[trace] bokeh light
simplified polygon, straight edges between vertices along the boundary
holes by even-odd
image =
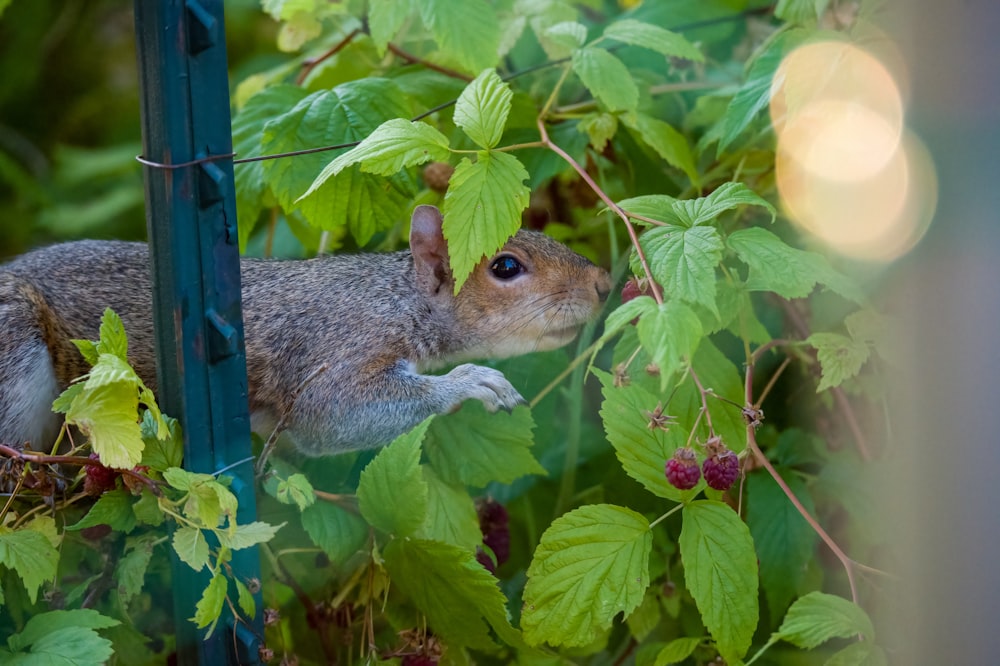
[[[840,40],[805,45],[788,54],[775,75],[772,87],[771,118],[777,137],[776,179],[783,205],[793,221],[837,252],[864,260],[889,262],[911,249],[925,233],[937,202],[936,176],[929,154],[919,141],[905,129],[902,95],[895,79],[877,58],[855,45]]]

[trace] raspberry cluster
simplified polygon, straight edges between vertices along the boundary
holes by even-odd
[[[707,441],[705,446],[707,457],[699,468],[695,451],[690,447],[677,448],[672,457],[665,463],[665,475],[669,483],[680,490],[688,490],[695,487],[703,474],[708,486],[716,490],[723,491],[728,490],[734,483],[740,472],[740,462],[738,456],[724,444],[719,436],[713,436]]]

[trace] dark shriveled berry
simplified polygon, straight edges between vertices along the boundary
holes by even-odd
[[[120,471],[101,465],[87,465],[85,469],[84,490],[87,494],[97,496],[115,488],[116,480],[120,475]],[[90,453],[90,459],[95,460],[99,460],[97,453]]]
[[[701,476],[701,471],[698,466],[694,450],[688,447],[684,447],[675,450],[673,457],[667,460],[665,467],[665,474],[669,483],[681,490],[689,490],[697,484]]]

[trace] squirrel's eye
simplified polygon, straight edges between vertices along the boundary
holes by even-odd
[[[521,273],[524,269],[523,265],[516,259],[510,256],[505,255],[497,258],[490,267],[491,272],[499,279],[504,280],[509,280]]]

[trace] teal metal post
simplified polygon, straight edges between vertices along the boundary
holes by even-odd
[[[213,473],[223,470],[234,479],[231,487],[239,501],[239,523],[251,522],[256,516],[250,444],[233,172],[229,90],[222,0],[134,0],[141,95],[144,159],[159,165],[146,166],[147,221],[154,288],[154,322],[156,326],[159,400],[166,412],[180,419],[184,429],[185,467],[194,472]],[[173,569],[174,609],[179,664],[259,664],[258,649],[262,645],[261,596],[256,591],[257,611],[256,620],[227,616],[207,642],[190,620],[209,578],[175,560]],[[256,548],[234,552],[231,572],[253,590],[259,590],[260,560]]]

